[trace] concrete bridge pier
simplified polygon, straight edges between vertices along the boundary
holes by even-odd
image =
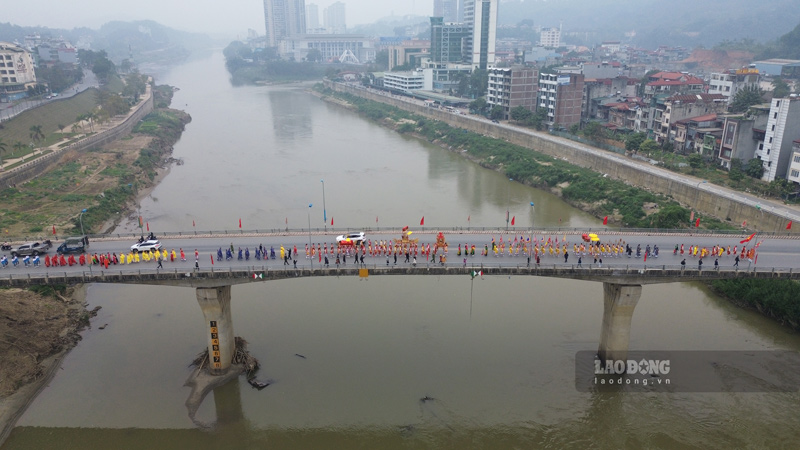
[[[631,322],[634,309],[640,298],[642,289],[641,285],[626,285],[603,282],[604,294],[604,311],[600,342],[598,352],[599,359],[603,361],[618,360],[626,360],[628,351]]]
[[[235,342],[231,309],[231,285],[208,288],[196,288],[196,296],[205,318],[207,329],[209,358],[209,372],[213,375],[222,375],[228,372],[231,365],[235,349]]]

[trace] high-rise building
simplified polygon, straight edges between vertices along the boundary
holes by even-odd
[[[319,15],[319,10],[318,5],[313,3],[306,4],[306,26],[307,30],[320,28]]]
[[[467,62],[472,64],[474,68],[486,69],[495,62],[495,47],[497,23],[498,5],[498,0],[472,0],[473,6],[473,10],[471,19],[472,31],[472,43],[471,58]]]
[[[338,34],[346,33],[345,4],[341,2],[336,2],[323,10],[324,24],[329,33]]]
[[[551,28],[542,28],[540,32],[540,46],[550,48],[556,48],[561,46],[561,31],[560,27],[553,27]]]
[[[800,97],[793,95],[789,98],[773,98],[772,100],[763,141],[759,143],[756,157],[762,160],[764,171],[762,180],[770,182],[778,178],[785,178],[793,156],[793,141],[800,138]]]
[[[580,122],[581,118],[584,83],[584,75],[572,73],[565,74],[555,73],[540,73],[539,78],[539,87],[538,91],[539,101],[538,107],[546,109],[547,113],[546,123],[550,126],[558,126],[567,128]]]
[[[521,66],[517,66],[510,68],[488,68],[488,86],[486,99],[488,104],[501,106],[504,111],[504,121],[509,118],[511,109],[522,106],[532,112],[536,110],[537,75],[535,69]]]
[[[442,17],[431,17],[431,61],[438,63],[460,63],[471,56],[470,51],[471,46],[472,30],[468,25],[459,23],[451,23],[445,24]]]
[[[458,0],[434,0],[434,6],[433,17],[442,17],[445,23],[457,22],[459,21],[458,8]]]
[[[273,47],[277,46],[281,40],[287,37],[306,33],[305,0],[264,0],[265,27],[266,29],[266,41],[268,46]]]

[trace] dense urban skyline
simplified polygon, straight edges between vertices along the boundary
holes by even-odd
[[[55,2],[39,0],[24,3],[14,2],[4,6],[2,21],[21,26],[41,26],[70,29],[77,27],[97,28],[109,21],[152,20],[177,29],[215,34],[241,35],[249,28],[264,34],[263,0],[235,0],[229,3],[207,0],[196,0],[189,9],[186,4],[148,0],[142,0],[134,4],[103,2],[96,0],[76,0],[69,2]],[[387,0],[346,0],[348,26],[374,22],[385,16],[415,14],[428,17],[433,11],[433,0],[414,0],[407,2],[394,2]],[[337,0],[315,0],[321,11]]]

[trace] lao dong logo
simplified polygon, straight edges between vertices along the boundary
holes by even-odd
[[[648,360],[644,358],[638,361],[634,360],[606,360],[608,361],[595,360],[595,375],[625,375],[623,374],[633,375],[637,374],[641,375],[660,376],[669,374],[670,370],[670,360]]]

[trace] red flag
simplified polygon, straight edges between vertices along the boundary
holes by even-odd
[[[147,222],[146,225],[147,231],[151,231],[149,229],[149,222]]]
[[[376,223],[378,223],[378,216],[376,216]]]
[[[55,235],[56,235],[56,229],[54,225],[52,227],[52,234]],[[791,225],[791,222],[790,223]]]
[[[288,226],[288,217],[285,218],[285,222]]]
[[[746,221],[743,221],[742,226],[743,228],[746,227]]]
[[[697,218],[695,223],[695,227],[699,227],[700,222],[700,218]]]
[[[787,230],[790,230],[792,226],[792,221],[789,221],[789,222],[786,227]]]
[[[758,264],[757,263],[758,254],[756,254],[754,262],[754,264]]]
[[[210,254],[211,264],[214,265],[214,260],[213,255]]]
[[[335,225],[334,224],[334,220],[332,216],[331,222],[331,226]]]
[[[741,241],[740,240],[740,244],[743,244],[748,242],[753,239],[753,238],[756,234],[755,232],[748,237]]]
[[[515,224],[515,216],[513,216],[511,220],[511,225],[514,226]]]
[[[422,216],[420,223],[421,226],[424,226],[424,216]]]
[[[239,227],[241,230],[242,226],[242,222],[240,217],[239,219]]]
[[[608,216],[605,216],[603,220],[603,225],[607,225],[608,221]]]
[[[468,222],[472,221],[471,220],[471,215],[469,215],[468,218]]]
[[[405,226],[402,228],[402,232],[403,230],[404,232],[408,230],[409,228],[409,226]]]
[[[644,258],[644,262],[648,261],[647,260],[647,254],[645,251]]]
[[[193,227],[195,227],[195,222],[193,219]]]

